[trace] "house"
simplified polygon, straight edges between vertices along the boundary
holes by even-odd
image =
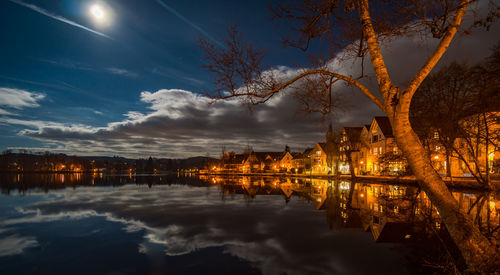
[[[280,162],[282,158],[283,152],[254,152],[252,151],[243,162],[243,173],[269,172],[280,172]]]
[[[294,167],[292,171],[294,173],[303,173],[307,170],[310,170],[311,166],[311,162],[310,155],[313,150],[313,148],[308,148],[303,151],[305,152],[300,152],[292,153],[293,159],[292,158],[293,163],[293,167]]]
[[[310,172],[314,174],[327,174],[331,172],[331,168],[328,164],[328,152],[327,148],[326,143],[317,143],[310,153],[309,154],[311,171]]]
[[[369,151],[366,158],[367,164],[371,162],[371,166],[367,165],[366,168],[366,172],[377,175],[398,173],[403,170],[406,165],[401,159],[401,153],[396,144],[391,125],[388,117],[378,116],[373,118],[370,128],[369,135],[370,136]]]
[[[343,174],[350,174],[351,164],[352,162],[354,174],[359,174],[359,153],[361,145],[360,138],[362,130],[362,127],[343,127],[341,133],[340,146],[339,150],[340,152],[340,172]]]
[[[290,172],[295,168],[294,165],[293,156],[290,152],[286,151],[283,153],[282,154],[281,158],[279,161],[279,171],[283,173]]]
[[[222,158],[221,159],[220,166],[220,170],[224,171],[237,172],[243,172],[243,164],[248,155],[243,154],[236,154],[233,152],[225,152]]]

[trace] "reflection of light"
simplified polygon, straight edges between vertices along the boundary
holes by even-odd
[[[347,190],[351,189],[350,188],[349,183],[345,182],[341,182],[340,185],[340,189]]]

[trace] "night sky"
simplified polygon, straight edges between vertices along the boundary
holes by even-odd
[[[25,148],[34,151],[49,151],[69,154],[138,157],[185,157],[201,155],[218,156],[223,145],[227,150],[242,151],[248,144],[256,150],[282,151],[286,144],[298,151],[324,139],[325,122],[321,123],[319,115],[302,115],[294,98],[285,94],[272,99],[268,104],[256,107],[251,113],[238,100],[222,101],[211,104],[205,94],[216,89],[212,84],[212,76],[204,67],[203,53],[199,45],[200,37],[222,46],[228,24],[237,24],[246,38],[267,51],[266,65],[286,77],[305,64],[308,58],[300,50],[282,47],[280,34],[287,31],[286,27],[270,20],[268,1],[120,0],[97,1],[93,0],[5,0],[0,2],[0,150]],[[430,39],[420,43],[404,38],[397,38],[384,52],[391,75],[402,86],[431,52],[437,41]],[[489,55],[489,50],[498,40],[500,29],[497,23],[489,32],[479,30],[470,35],[457,37],[436,69],[455,59],[473,64]],[[337,112],[333,122],[334,126],[359,126],[370,123],[371,116],[383,114],[359,92],[340,85],[338,90],[345,94],[347,110]],[[339,65],[333,59],[332,64],[340,73],[356,75],[360,68],[359,63],[349,62]],[[101,19],[94,17],[90,11],[96,3],[104,14]],[[366,85],[376,90],[374,84],[365,79]],[[321,45],[312,50],[321,50]]]

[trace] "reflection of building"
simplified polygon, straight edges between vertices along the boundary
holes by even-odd
[[[433,206],[427,196],[416,187],[381,184],[353,184],[347,181],[334,182],[330,180],[274,177],[208,177],[204,180],[211,184],[219,185],[223,194],[243,194],[251,199],[261,195],[281,195],[287,203],[292,199],[292,195],[312,202],[316,209],[324,210],[330,226],[363,228],[371,233],[376,242],[396,242],[421,237],[436,231],[441,232],[444,228],[437,209]],[[493,229],[499,226],[500,216],[500,197],[497,195],[480,196],[480,194],[452,192],[463,213],[470,210],[470,215],[475,218],[484,230],[488,228]],[[484,202],[475,203],[479,199],[484,200]]]

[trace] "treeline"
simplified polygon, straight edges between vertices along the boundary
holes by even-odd
[[[212,158],[204,157],[197,157],[182,159],[157,158],[139,159],[133,159],[120,157],[116,156],[112,157],[96,157],[70,156],[63,154],[56,154],[48,152],[42,153],[32,153],[22,149],[18,152],[14,152],[7,150],[0,155],[0,172],[96,172],[119,173],[143,173],[168,172],[191,169],[201,169],[218,160]]]

